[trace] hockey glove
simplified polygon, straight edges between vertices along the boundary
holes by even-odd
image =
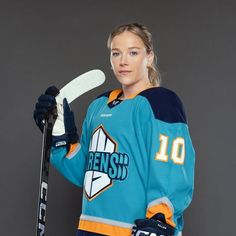
[[[158,213],[151,218],[149,219],[139,219],[135,220],[135,224],[137,224],[133,227],[132,236],[173,236],[175,231],[175,229],[166,223],[165,220],[164,215],[160,213]]]
[[[54,123],[52,133],[52,145],[56,147],[62,146],[66,146],[68,151],[71,143],[76,143],[78,140],[78,136],[77,131],[74,120],[74,115],[70,108],[68,103],[66,99],[63,100],[63,104],[57,103],[55,96],[60,96],[59,91],[55,86],[51,86],[46,90],[45,94],[43,94],[39,97],[35,107],[34,116],[34,120],[42,132],[44,125],[44,120],[47,119],[52,114],[54,118]],[[57,99],[60,100],[62,99]]]
[[[57,118],[53,127],[52,135],[52,145],[56,147],[62,146],[66,146],[69,152],[70,144],[77,143],[79,138],[78,133],[77,135],[77,130],[74,119],[74,115],[70,108],[66,98],[63,99],[63,104],[57,104],[57,114],[58,114]]]
[[[51,86],[46,90],[44,94],[43,94],[39,97],[37,102],[35,106],[35,109],[33,115],[35,121],[37,125],[41,131],[42,133],[44,128],[45,120],[49,120],[49,116],[53,116],[55,121],[57,116],[56,105],[56,101],[55,97],[59,92],[59,91],[55,86]]]

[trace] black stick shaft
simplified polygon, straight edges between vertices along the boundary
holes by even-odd
[[[45,123],[43,134],[42,150],[41,155],[41,161],[40,182],[39,191],[38,204],[37,219],[36,236],[44,236],[45,234],[46,211],[47,204],[48,190],[48,184],[49,168],[50,156],[52,133],[52,124],[51,122],[46,120]]]

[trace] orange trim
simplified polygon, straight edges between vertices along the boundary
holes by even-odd
[[[173,215],[172,211],[169,206],[164,203],[159,204],[154,206],[150,206],[152,207],[148,208],[146,215],[147,218],[150,218],[159,212],[164,214],[165,215],[166,223],[172,226],[172,227],[176,227],[176,225],[173,221]]]
[[[128,228],[125,228],[117,226],[109,225],[104,223],[94,222],[86,220],[80,220],[78,227],[79,229],[87,231],[96,233],[101,234],[112,236],[130,236],[132,232],[132,230]]]
[[[109,103],[116,99],[117,99],[118,95],[124,90],[121,89],[116,89],[114,90],[110,93],[109,98],[107,103]],[[148,87],[142,90],[140,90],[140,91],[136,93],[131,95],[125,99],[133,99],[135,97],[141,92],[145,90],[154,87],[152,86],[150,87]]]
[[[109,103],[117,98],[118,96],[122,91],[122,89],[116,89],[112,91],[109,96],[108,103]]]
[[[73,143],[75,144],[70,144],[70,149],[66,156],[66,157],[73,153],[76,149],[78,147],[79,143]]]
[[[112,102],[113,100],[117,99],[118,95],[124,90],[121,89],[116,89],[112,91],[109,96],[108,103]],[[132,95],[131,95],[126,99],[131,99],[137,96],[140,92],[137,93]]]

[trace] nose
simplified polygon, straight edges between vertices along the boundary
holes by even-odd
[[[126,54],[123,54],[120,59],[120,66],[123,66],[128,65],[128,61],[127,56]]]

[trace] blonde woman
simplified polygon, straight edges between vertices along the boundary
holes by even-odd
[[[172,91],[160,86],[160,77],[156,65],[156,56],[153,48],[152,35],[144,25],[135,23],[118,26],[112,31],[108,39],[108,48],[110,52],[110,60],[112,69],[116,78],[120,84],[120,88],[101,95],[90,104],[83,124],[81,138],[78,142],[73,113],[70,109],[66,100],[64,102],[64,116],[65,134],[59,137],[54,135],[51,158],[51,162],[65,177],[78,186],[84,188],[82,211],[78,227],[78,236],[88,236],[109,235],[113,236],[148,235],[156,236],[167,235],[181,235],[183,227],[183,213],[190,203],[192,198],[194,177],[194,168],[195,156],[189,133],[187,122],[183,106],[178,96]],[[56,104],[55,98],[51,95],[55,87],[50,87],[45,94],[40,97],[35,109],[34,116],[37,125],[42,129],[43,125],[42,120],[47,112],[53,108]],[[56,145],[64,142],[63,146]]]

